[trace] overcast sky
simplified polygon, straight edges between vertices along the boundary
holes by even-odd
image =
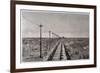
[[[57,11],[59,12],[49,11],[35,11],[25,10],[21,10],[21,27],[22,37],[39,37],[40,30],[38,25],[42,24],[43,25],[42,30],[42,36],[44,37],[48,37],[49,35],[48,31],[51,31],[59,35],[59,36],[70,37],[88,37],[89,35],[89,13],[83,13],[67,12],[61,12]]]

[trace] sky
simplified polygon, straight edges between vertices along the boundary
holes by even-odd
[[[26,10],[22,9],[21,12],[21,31],[22,37],[39,37],[40,35],[40,28],[39,26],[40,24],[43,25],[42,30],[42,37],[47,37],[49,36],[49,32],[47,31],[51,31],[56,34],[60,36],[60,37],[64,36],[65,37],[88,37],[89,35],[89,13],[85,13],[81,12],[82,13],[76,12],[66,12],[56,11],[58,12],[50,11],[42,11]],[[55,35],[51,34],[52,37],[55,37]]]

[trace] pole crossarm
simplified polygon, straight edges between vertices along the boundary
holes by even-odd
[[[54,34],[55,36],[60,38],[61,37],[57,34],[53,32],[52,31],[53,36]]]

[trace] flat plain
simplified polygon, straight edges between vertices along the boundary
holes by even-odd
[[[42,47],[41,50],[41,56],[43,57],[40,57],[40,38],[22,38],[22,50],[21,54],[22,60],[20,61],[25,62],[32,62],[47,61],[54,61],[69,60],[76,60],[89,59],[89,38],[67,38],[61,37],[63,38],[42,38],[41,41],[42,42],[41,47]]]

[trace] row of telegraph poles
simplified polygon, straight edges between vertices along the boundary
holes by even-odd
[[[39,25],[40,29],[40,58],[43,58],[42,53],[42,29],[43,25],[41,24]],[[56,35],[54,36],[60,37],[60,36],[51,31],[49,31],[49,42],[50,40],[51,34]],[[50,49],[50,46],[48,44],[48,49]],[[50,42],[47,43],[50,44]]]
[[[42,29],[43,25],[41,23],[40,25],[36,24],[40,29],[40,58],[44,57],[42,55]],[[54,33],[50,31],[49,32],[49,40],[51,36],[51,33],[57,36],[59,36]],[[29,23],[31,23],[33,22],[24,17],[25,19],[29,21]],[[50,49],[50,46],[47,47]],[[50,45],[50,42],[49,43]]]

